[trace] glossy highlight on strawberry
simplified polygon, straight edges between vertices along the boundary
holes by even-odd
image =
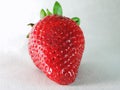
[[[48,78],[49,78],[57,83],[62,85],[66,85],[72,83],[76,78],[80,64],[84,49],[85,43],[84,36],[82,31],[78,24],[73,20],[67,17],[59,15],[53,14],[51,16],[51,14],[47,16],[46,16],[37,22],[33,27],[30,33],[29,34],[29,40],[28,47],[29,53],[32,59],[36,66],[46,74]]]

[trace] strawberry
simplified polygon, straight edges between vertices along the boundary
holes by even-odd
[[[62,8],[60,4],[56,1],[54,5],[53,11],[53,15],[47,8],[47,14],[42,8],[41,13],[41,18],[43,19],[39,20],[36,24],[28,24],[34,27],[33,28],[29,34],[29,40],[28,47],[29,53],[35,65],[47,75],[47,77],[56,82],[62,85],[66,85],[71,83],[74,82],[75,78],[76,78],[81,60],[84,49],[84,46],[85,42],[83,33],[80,27],[79,26],[80,23],[79,18],[75,17],[71,19],[62,15]]]

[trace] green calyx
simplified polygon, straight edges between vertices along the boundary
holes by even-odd
[[[45,10],[47,11],[47,15],[52,15],[52,13],[48,10],[50,9]]]
[[[40,18],[44,18],[45,16],[52,15],[58,15],[62,16],[62,12],[63,14],[62,9],[62,8],[60,4],[58,4],[60,3],[56,1],[53,7],[53,13],[48,10],[50,9],[46,9],[46,11],[43,9],[41,9],[40,14]]]
[[[62,8],[58,1],[56,1],[53,8],[53,14],[62,16],[63,13]]]
[[[75,21],[79,26],[80,24],[80,18],[76,17],[73,17],[72,20]]]
[[[40,12],[40,18],[43,18],[47,15],[44,9],[43,8]]]
[[[35,25],[32,23],[30,23],[27,25],[33,27]],[[29,32],[26,37],[27,38],[29,38]]]
[[[32,23],[30,23],[27,25],[33,27],[35,25]]]
[[[40,17],[41,19],[45,17],[46,16],[53,15],[57,15],[62,16],[63,14],[62,7],[58,1],[56,1],[53,7],[53,12],[52,12],[48,9],[46,9],[46,11],[43,9],[41,9],[40,13]],[[78,17],[74,17],[70,19],[74,21],[79,25],[80,25],[80,19]],[[30,23],[27,25],[33,27],[35,25],[32,23]],[[29,38],[29,34],[27,34],[26,38]]]
[[[46,11],[43,9],[41,9],[40,13],[40,17],[41,19],[47,16],[52,15],[57,15],[62,16],[63,14],[62,7],[58,1],[56,1],[53,7],[53,12],[50,12],[49,9],[46,9]],[[77,23],[79,26],[80,24],[80,19],[77,17],[72,17],[74,18],[70,18]]]

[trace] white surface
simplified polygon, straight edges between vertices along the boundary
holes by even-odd
[[[25,38],[26,34],[30,31],[30,28],[26,26],[29,22],[37,22],[39,18],[39,12],[41,8],[47,8],[47,7],[52,9],[53,4],[55,0],[0,0],[0,90],[120,90],[120,0],[58,0],[62,5],[64,9],[64,15],[70,17],[77,16],[81,18],[81,27],[83,30],[85,34],[86,42],[86,46],[84,55],[82,59],[82,62],[80,67],[78,76],[76,80],[73,84],[66,86],[62,86],[57,84],[50,80],[40,71],[35,67],[30,58],[28,54],[27,47],[27,39]]]

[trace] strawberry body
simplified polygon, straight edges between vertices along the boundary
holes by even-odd
[[[75,79],[78,72],[79,67],[82,56],[84,49],[84,44],[85,42],[83,33],[80,27],[72,20],[66,17],[55,15],[49,15],[51,16],[47,16],[41,20],[36,24],[33,26],[32,30],[29,35],[29,42],[28,46],[29,50],[29,53],[33,61],[37,67],[41,70],[52,80],[60,84],[64,85],[72,83]]]

